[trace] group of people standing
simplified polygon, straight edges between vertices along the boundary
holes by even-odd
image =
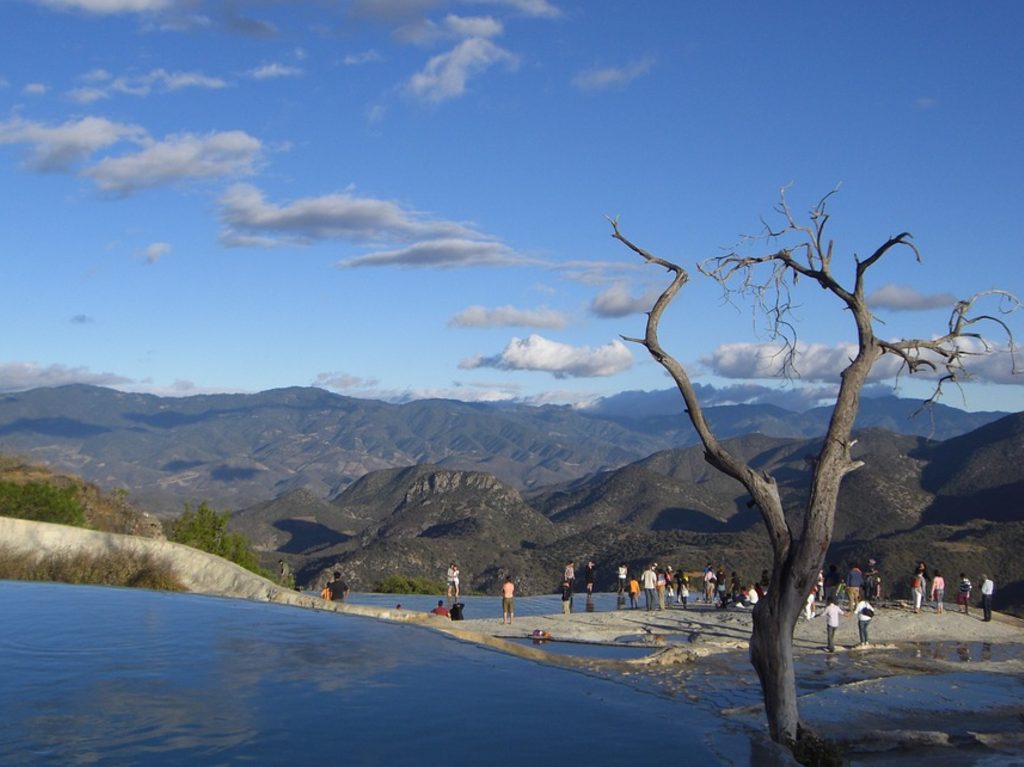
[[[945,580],[940,571],[936,570],[930,575],[926,563],[919,560],[911,579],[911,593],[913,601],[913,611],[919,614],[926,598],[930,598],[938,614],[943,614],[946,588]],[[959,611],[968,615],[973,585],[967,574],[961,571],[956,587],[955,601]],[[993,579],[983,572],[980,580],[981,604],[984,622],[992,621],[992,603],[995,587]]]
[[[857,618],[860,645],[869,645],[869,628],[876,611],[870,600],[881,600],[881,577],[872,558],[865,573],[855,564],[851,564],[845,578],[840,577],[836,565],[830,565],[828,573],[819,573],[819,581],[808,597],[805,617],[809,619],[815,616],[816,600],[823,594],[827,604],[823,612],[826,618],[827,650],[834,653],[834,638],[842,616],[846,614],[840,605],[844,597],[848,611]],[[929,573],[926,563],[919,560],[909,581],[914,614],[920,613],[926,599],[930,599],[937,615],[945,612],[946,581],[940,570]],[[956,588],[956,604],[961,612],[968,615],[973,585],[966,574],[961,571]],[[992,600],[994,592],[994,581],[986,574],[981,575],[981,601],[984,621],[992,621]]]
[[[834,636],[841,617],[849,612],[857,617],[860,645],[869,643],[869,627],[875,611],[871,602],[882,600],[882,578],[875,559],[870,559],[864,569],[851,562],[844,577],[833,563],[819,573],[818,579],[808,596],[805,608],[805,619],[816,617],[819,603],[825,602],[828,650],[834,652]],[[617,584],[621,607],[628,595],[630,609],[638,609],[642,592],[646,611],[664,610],[671,601],[686,609],[690,598],[690,577],[683,568],[661,567],[653,561],[638,574],[630,572],[626,562],[617,567]],[[763,598],[770,585],[770,575],[765,569],[757,582],[745,586],[735,571],[727,581],[724,567],[715,568],[708,562],[703,572],[700,594],[704,602],[722,608],[730,606],[752,607]],[[927,597],[933,603],[936,613],[943,614],[947,582],[940,571],[929,572],[925,562],[919,561],[909,582],[914,613],[920,612]],[[563,571],[561,596],[564,613],[571,614],[576,580],[576,562],[570,559]],[[511,624],[514,619],[515,585],[511,576],[507,576],[501,586],[503,623]],[[325,599],[340,601],[347,598],[350,589],[337,571],[320,594]],[[968,615],[973,584],[962,571],[956,586],[955,601],[960,611]],[[984,621],[992,621],[992,602],[995,588],[994,580],[982,573],[980,591]],[[447,595],[450,601],[460,608],[460,570],[455,562],[451,562],[446,573]],[[594,590],[597,568],[593,560],[588,560],[583,570],[586,595],[590,597]],[[432,612],[447,616],[450,612],[441,600]],[[280,562],[282,580],[290,575],[286,563]],[[846,611],[840,606],[845,601]]]
[[[561,593],[563,613],[567,614],[571,613],[573,604],[573,595],[575,590],[576,574],[575,560],[569,560],[564,568],[561,589]],[[596,565],[593,560],[588,560],[584,568],[585,591],[589,599],[593,594],[597,570]]]
[[[805,618],[809,620],[815,617],[818,603],[824,600],[825,606],[822,612],[826,619],[827,652],[835,652],[835,634],[839,627],[841,618],[849,612],[857,619],[859,646],[869,646],[870,624],[875,614],[875,607],[871,604],[872,600],[880,600],[882,592],[882,578],[875,559],[869,559],[867,566],[863,569],[856,563],[849,564],[845,576],[840,573],[837,565],[830,564],[827,571],[819,571],[817,582],[808,595],[805,607]],[[848,609],[844,611],[840,605],[844,600]]]

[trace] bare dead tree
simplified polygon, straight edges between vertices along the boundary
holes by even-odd
[[[987,353],[993,349],[977,330],[979,323],[992,323],[1007,337],[1012,356],[1015,342],[1008,324],[997,315],[974,313],[977,302],[986,297],[998,298],[1002,315],[1018,309],[1021,301],[1009,293],[993,291],[956,303],[945,333],[936,338],[885,340],[876,336],[873,317],[865,298],[865,276],[883,258],[899,248],[922,260],[907,231],[890,238],[865,259],[853,258],[852,285],[844,286],[833,270],[834,243],[826,237],[827,205],[835,190],[824,196],[810,212],[808,225],[796,221],[782,191],[776,211],[782,216],[782,229],[765,228],[763,234],[750,238],[755,246],[786,241],[794,243],[761,255],[745,256],[734,251],[701,262],[698,271],[719,283],[729,296],[741,296],[766,315],[774,339],[782,343],[781,366],[784,372],[793,372],[798,348],[791,293],[803,278],[834,296],[849,313],[856,332],[856,351],[842,372],[833,412],[819,453],[813,463],[810,488],[799,531],[790,528],[775,479],[766,472],[757,471],[722,445],[706,420],[695,389],[685,368],[661,346],[658,333],[663,313],[690,278],[685,268],[651,254],[622,235],[617,220],[610,220],[614,237],[650,264],[665,268],[673,277],[648,314],[645,337],[623,339],[643,345],[673,379],[685,403],[686,412],[702,442],[707,463],[743,484],[760,512],[769,535],[773,557],[772,586],[754,610],[749,656],[760,680],[771,738],[792,747],[801,736],[792,641],[796,622],[821,569],[832,538],[836,507],[842,479],[864,463],[851,458],[851,437],[863,387],[875,363],[885,354],[894,355],[909,374],[929,370],[939,374],[932,399],[940,395],[943,384],[966,379],[965,361],[970,355]]]

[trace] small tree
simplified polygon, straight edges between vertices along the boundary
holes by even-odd
[[[782,192],[777,210],[782,216],[782,229],[765,228],[764,234],[748,239],[757,245],[778,241],[784,245],[765,254],[746,256],[735,251],[701,262],[697,271],[719,283],[729,296],[738,295],[750,300],[766,315],[772,339],[781,342],[781,369],[788,374],[794,373],[797,348],[791,293],[802,278],[829,293],[848,311],[856,332],[857,346],[842,374],[832,416],[811,472],[809,493],[800,529],[790,529],[775,479],[766,472],[757,471],[722,445],[705,419],[702,406],[685,368],[661,346],[658,335],[660,317],[689,278],[684,268],[653,255],[621,235],[617,220],[612,220],[612,236],[648,262],[666,269],[674,276],[649,312],[644,338],[623,338],[642,345],[673,379],[685,403],[686,412],[702,442],[706,460],[718,470],[742,483],[760,512],[769,534],[773,556],[772,587],[754,609],[750,656],[761,685],[771,738],[792,748],[801,736],[793,655],[793,633],[800,611],[816,581],[832,538],[835,512],[842,479],[863,464],[851,457],[851,436],[863,387],[874,364],[887,353],[896,357],[906,372],[937,371],[938,379],[930,402],[940,395],[943,384],[967,378],[964,362],[968,356],[993,350],[975,328],[980,322],[990,322],[1007,335],[1012,356],[1014,340],[1007,324],[997,316],[975,313],[976,302],[986,296],[998,299],[1003,314],[1020,308],[1018,298],[1002,291],[990,291],[956,303],[945,333],[932,339],[885,340],[875,335],[875,321],[865,298],[865,276],[883,257],[898,248],[910,251],[920,261],[920,255],[906,231],[889,239],[864,260],[854,257],[851,283],[845,286],[833,271],[834,243],[826,238],[827,204],[834,191],[822,198],[810,213],[809,225],[796,222]]]
[[[267,572],[262,569],[248,539],[240,533],[229,533],[227,528],[230,517],[230,512],[219,513],[203,501],[194,512],[187,504],[181,516],[169,524],[168,536],[171,541],[184,544],[224,558],[261,575],[268,576]]]
[[[72,485],[61,486],[48,482],[35,482],[19,483],[7,481],[0,481],[0,515],[36,521],[83,527],[87,524],[86,516],[77,486]]]

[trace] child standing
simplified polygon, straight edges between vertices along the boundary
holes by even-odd
[[[638,601],[640,590],[640,583],[634,575],[629,581],[629,593],[630,605],[632,609],[638,609],[639,605]]]

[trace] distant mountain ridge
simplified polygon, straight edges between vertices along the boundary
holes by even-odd
[[[683,415],[651,414],[663,411],[674,392],[630,393],[635,417],[621,399],[610,398],[591,411],[562,406],[484,405],[437,399],[398,404],[344,397],[316,388],[289,387],[257,393],[165,398],[79,384],[0,395],[0,451],[23,455],[106,488],[127,487],[138,504],[166,516],[203,500],[226,510],[241,509],[300,489],[329,500],[368,472],[426,463],[456,469],[485,472],[522,491],[575,480],[645,459],[658,451],[695,444],[695,432]],[[895,398],[865,399],[858,425],[948,439],[998,419],[1003,413],[972,413],[937,405],[931,416],[909,417],[919,403]],[[723,438],[757,432],[778,437],[807,438],[823,433],[828,409],[794,413],[769,405],[739,405],[708,408],[708,417]]]
[[[398,405],[341,397],[315,389],[287,389],[257,394],[167,399],[90,387],[64,387],[0,396],[0,453],[15,453],[77,475],[108,489],[126,487],[134,504],[148,509],[147,493],[172,514],[203,499],[233,511],[231,528],[248,534],[269,567],[286,558],[305,584],[317,585],[331,570],[341,570],[356,589],[368,589],[391,574],[439,578],[453,558],[462,566],[467,588],[491,594],[506,575],[513,574],[524,593],[549,593],[567,559],[598,562],[598,588],[609,588],[618,562],[636,568],[653,560],[698,570],[708,560],[751,578],[769,564],[765,529],[741,486],[709,467],[681,416],[603,416],[569,409],[431,401]],[[963,570],[976,579],[983,571],[997,576],[997,606],[1024,605],[1024,509],[1024,414],[995,416],[938,408],[926,431],[951,435],[944,439],[860,427],[854,452],[865,464],[843,481],[829,562],[879,560],[891,595],[905,592],[913,562],[924,560],[950,577]],[[729,449],[776,477],[793,527],[798,527],[811,463],[819,448],[820,435],[767,434],[778,423],[788,431],[807,429],[820,416],[744,406],[709,411]],[[864,422],[904,421],[917,403],[886,399],[864,401]],[[751,431],[730,436],[732,427]]]
[[[493,594],[504,576],[511,573],[528,593],[550,592],[566,560],[598,562],[600,588],[611,588],[617,563],[625,562],[635,570],[652,560],[697,570],[710,560],[751,578],[770,564],[770,551],[759,513],[739,484],[707,466],[699,447],[664,450],[633,464],[563,484],[520,493],[489,475],[428,465],[372,472],[354,483],[307,522],[329,528],[331,514],[345,519],[345,537],[302,551],[283,532],[290,497],[280,498],[277,553],[286,551],[303,581],[317,583],[335,568],[364,590],[393,573],[439,578],[450,560],[459,561],[468,588]],[[887,594],[907,598],[912,567],[920,559],[951,577],[959,571],[996,574],[1002,605],[1024,604],[1024,563],[1018,552],[1024,541],[1024,511],[1019,504],[991,504],[992,497],[1008,497],[1024,485],[1024,414],[1016,414],[944,443],[873,429],[859,431],[853,453],[865,463],[843,481],[829,561],[840,564],[876,558],[882,565]],[[748,435],[725,441],[731,451],[777,478],[791,526],[798,530],[813,458],[821,442]],[[233,516],[232,525],[254,538],[265,538],[270,504],[260,507],[261,520],[245,509]]]

